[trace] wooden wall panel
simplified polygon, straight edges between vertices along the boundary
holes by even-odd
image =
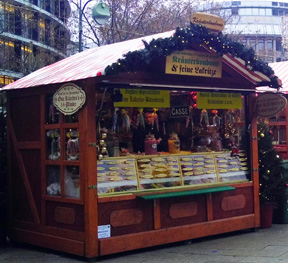
[[[247,200],[247,198],[243,195],[235,195],[237,196],[232,196],[224,197],[222,200],[221,205],[221,209],[224,211],[231,211],[239,209],[241,209],[245,208]]]
[[[11,99],[10,103],[11,107],[11,116],[10,114],[12,124],[14,128],[17,140],[18,141],[40,141],[41,137],[40,130],[41,121],[40,123],[40,96],[36,95],[38,96],[20,97]]]
[[[138,199],[134,199],[134,200],[114,202],[103,203],[99,203],[99,216],[98,214],[99,225],[106,225],[111,224],[111,236],[125,235],[127,234],[143,232],[153,230],[154,226],[153,219],[153,201],[142,200]],[[137,220],[130,220],[130,224],[123,225],[123,218],[116,220],[115,215],[120,215],[124,213],[125,217],[128,218],[127,211],[133,211],[137,216]]]
[[[46,222],[47,226],[51,226],[65,229],[83,232],[85,227],[84,224],[84,207],[81,205],[65,203],[47,201],[46,206]],[[67,218],[70,217],[73,216],[73,218]]]
[[[196,196],[190,196],[175,198],[169,198],[160,200],[161,220],[161,227],[164,228],[185,225],[207,221],[206,197],[206,195],[200,195]]]
[[[254,214],[253,195],[253,190],[252,186],[247,188],[240,188],[233,191],[229,191],[221,193],[213,194],[213,208],[214,220],[227,218],[239,216],[243,215]],[[234,199],[235,203],[234,208],[232,203]]]
[[[9,136],[8,137],[10,147],[10,178],[9,182],[10,186],[10,209],[10,216],[11,220],[18,220],[27,222],[40,223],[39,215],[41,208],[40,200],[41,196],[41,171],[40,167],[41,163],[40,158],[41,154],[40,149],[40,141],[41,137],[40,130],[40,98],[39,94],[34,96],[28,96],[11,98],[9,102],[9,119],[7,120],[8,132]]]
[[[34,150],[30,149],[32,150],[22,150],[20,151],[22,156],[26,171],[28,178],[28,180],[32,194],[33,200],[37,209],[37,213],[41,216],[41,154],[40,150],[36,149]]]
[[[24,183],[19,166],[17,162],[16,154],[13,148],[11,150],[11,176],[9,182],[10,180],[10,209],[9,213],[10,217],[10,220],[16,220],[28,222],[34,222],[33,215],[28,200],[28,196],[25,187]]]
[[[76,217],[75,210],[72,208],[65,207],[61,206],[57,206],[55,210],[54,211],[54,218],[57,223],[61,223],[70,225],[74,225],[76,220]]]
[[[198,213],[199,207],[197,203],[198,202],[186,202],[173,204],[170,206],[169,213],[170,217],[174,219],[179,218],[190,217],[194,216]]]
[[[143,212],[139,209],[125,209],[121,210],[117,210],[112,212],[110,216],[110,222],[112,227],[126,226],[130,225],[134,225],[141,224],[141,223],[143,220]]]

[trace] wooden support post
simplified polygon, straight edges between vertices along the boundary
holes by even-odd
[[[85,188],[81,190],[84,194],[85,228],[85,257],[90,258],[95,257],[99,255],[98,236],[98,206],[97,187],[90,187],[97,185],[97,155],[95,147],[89,147],[89,143],[96,143],[96,134],[95,111],[95,87],[93,79],[89,79],[86,83],[86,87],[84,87],[86,94],[87,101],[84,107],[81,111],[81,116],[78,117],[81,118],[81,124],[79,128],[79,133],[81,138],[80,143],[80,147],[83,146],[81,154],[85,157],[81,159],[81,169],[80,173],[84,175],[84,185],[83,182],[81,186]],[[80,125],[80,119],[79,122]]]
[[[251,118],[250,136],[251,144],[250,142],[251,154],[251,168],[252,178],[254,186],[254,203],[255,223],[255,227],[256,227],[260,226],[260,213],[259,192],[259,170],[258,149],[258,142],[257,121],[257,117],[255,114],[255,108],[256,98],[255,94],[250,94],[248,98],[248,105],[250,105],[249,112],[250,120]]]
[[[161,227],[161,220],[160,205],[160,200],[158,199],[154,199],[154,225],[154,229],[160,229]]]
[[[212,195],[213,194],[209,193],[206,195],[207,209],[207,221],[212,221],[213,219],[213,206],[211,205],[213,205],[212,201],[213,203],[212,199]]]

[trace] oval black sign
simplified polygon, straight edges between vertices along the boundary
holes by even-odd
[[[279,94],[271,93],[264,93],[260,95],[259,95],[256,100],[256,112],[257,116],[264,117],[270,117],[275,115],[286,107],[287,103],[286,99],[283,95]]]

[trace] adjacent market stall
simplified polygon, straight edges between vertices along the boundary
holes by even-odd
[[[288,106],[284,110],[267,119],[269,121],[269,125],[273,131],[274,135],[273,141],[274,147],[278,151],[280,156],[287,160],[288,158],[288,146],[287,148],[288,140],[287,142],[288,134]],[[283,96],[287,98],[288,84],[287,77],[288,77],[287,73],[288,63],[286,60],[281,62],[269,63],[269,65],[273,70],[277,76],[281,79],[282,83],[282,87],[280,91]],[[271,89],[266,87],[261,87],[260,90],[271,91]]]
[[[192,24],[188,27],[165,33],[87,50],[39,70],[5,87],[8,99],[9,163],[10,199],[9,238],[90,258],[120,252],[244,229],[259,227],[259,194],[256,115],[254,114],[255,92],[257,86],[268,85],[278,88],[278,82],[270,67],[254,59],[254,53],[219,33],[215,33],[200,25]]]

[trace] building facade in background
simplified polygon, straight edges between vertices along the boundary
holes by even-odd
[[[66,57],[66,47],[69,42],[70,37],[68,29],[66,25],[71,10],[69,5],[68,0],[0,0],[0,88],[36,70],[44,66],[48,65]]]
[[[227,21],[225,26],[224,33],[231,35],[238,41],[239,41],[255,50],[257,56],[268,63],[287,60],[288,56],[286,49],[288,45],[288,0],[272,1],[265,0],[259,1],[253,0],[231,1],[224,1],[216,0],[211,3],[205,4],[200,7],[199,11],[212,13],[221,16]]]

